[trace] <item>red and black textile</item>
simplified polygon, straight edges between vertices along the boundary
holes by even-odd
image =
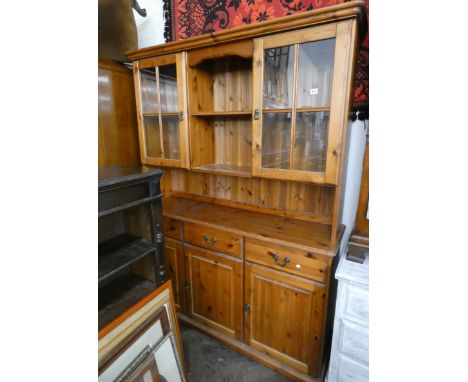
[[[165,4],[166,27],[165,32],[166,41],[178,40],[203,34],[255,23],[288,15],[343,3],[347,0],[164,0]],[[360,110],[360,119],[368,115],[369,89],[369,37],[367,31],[360,44],[356,69],[353,106],[354,111]],[[369,0],[366,0],[367,20],[369,9]]]

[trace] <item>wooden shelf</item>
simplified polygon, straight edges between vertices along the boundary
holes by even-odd
[[[248,110],[246,111],[218,111],[198,112],[192,112],[191,114],[192,116],[203,117],[224,117],[247,116],[252,115],[252,110]]]
[[[155,200],[162,198],[162,194],[158,194],[158,195],[148,197],[132,202],[109,209],[105,210],[99,212],[98,215],[99,218],[110,214],[124,210],[138,206],[144,204],[149,203]]]
[[[273,243],[286,245],[324,255],[334,256],[338,248],[331,245],[331,225],[317,223],[298,220],[251,211],[217,205],[210,203],[171,196],[163,200],[163,215],[167,217],[200,224],[200,222],[211,227],[224,230],[255,239],[268,240]],[[344,228],[341,224],[340,230],[342,235]]]
[[[99,245],[98,276],[98,280],[99,286],[104,285],[116,277],[128,268],[132,264],[149,254],[155,251],[155,247],[153,242],[143,238],[127,234],[121,234]]]
[[[127,310],[132,306],[156,289],[156,283],[133,274],[127,274],[104,287],[99,289],[98,326],[99,330],[104,327]]]
[[[244,177],[251,177],[251,168],[244,166],[229,165],[219,164],[211,164],[209,165],[199,166],[191,168],[191,171],[196,172],[200,172],[216,174],[225,175]]]

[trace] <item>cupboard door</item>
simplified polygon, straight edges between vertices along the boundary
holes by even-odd
[[[189,168],[188,125],[186,98],[186,54],[185,52],[138,61],[134,63],[134,75],[138,116],[141,160],[143,164],[176,167]]]
[[[254,41],[254,70],[253,158],[252,171],[254,176],[331,184],[337,185],[339,174],[339,169],[348,116],[349,99],[351,92],[352,68],[355,46],[355,21],[344,21],[336,24],[326,25],[264,37]]]
[[[320,357],[326,297],[325,286],[307,279],[246,262],[245,269],[245,302],[247,307],[244,319],[245,323],[244,336],[245,342],[253,348],[265,353],[278,360],[305,373],[317,377],[320,372]]]
[[[185,284],[185,271],[183,247],[182,243],[168,238],[165,238],[165,265],[167,278],[171,280],[172,284],[177,311],[184,312],[186,311],[186,296],[184,282]]]
[[[186,276],[189,283],[188,311],[190,316],[196,320],[229,336],[241,340],[242,302],[242,260],[234,259],[209,251],[196,248],[188,245],[184,245],[186,258]]]

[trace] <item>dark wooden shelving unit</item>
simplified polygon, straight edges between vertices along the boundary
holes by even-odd
[[[163,252],[164,240],[161,229],[162,225],[162,213],[160,185],[160,181],[163,171],[153,168],[137,166],[117,167],[101,169],[99,175],[99,206],[98,210],[99,226],[98,269],[99,303],[99,329],[101,329],[163,283],[165,277]]]
[[[121,234],[99,245],[98,277],[99,285],[104,285],[110,280],[124,271],[131,265],[145,256],[154,252],[155,250],[155,246],[152,241],[137,236],[126,234]]]

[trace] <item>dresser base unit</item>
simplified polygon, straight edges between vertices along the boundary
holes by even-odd
[[[342,225],[337,246],[332,246],[327,239],[329,233],[326,227],[319,228],[317,223],[301,221],[176,197],[169,197],[164,199],[164,226],[168,271],[176,290],[175,296],[179,317],[196,328],[222,341],[231,347],[297,381],[322,381],[331,339],[330,333],[331,321],[328,309],[335,304],[329,303],[332,290],[330,280],[337,258],[336,253],[344,229]]]

